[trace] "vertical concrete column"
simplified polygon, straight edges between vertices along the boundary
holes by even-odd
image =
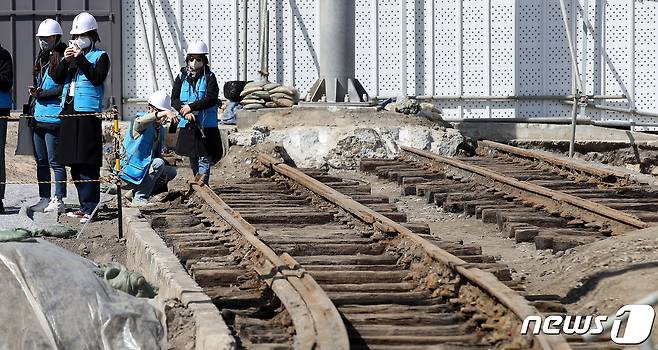
[[[319,0],[320,18],[320,76],[311,89],[310,100],[316,102],[321,100],[324,95],[327,102],[348,102],[345,98],[349,95],[349,102],[364,102],[367,95],[360,83],[355,78],[355,0]]]

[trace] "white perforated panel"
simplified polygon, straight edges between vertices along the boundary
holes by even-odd
[[[377,88],[377,77],[375,73],[377,64],[375,48],[377,44],[376,31],[378,18],[375,14],[376,1],[357,1],[355,18],[357,24],[355,34],[355,72],[356,76],[369,94],[374,96]]]
[[[571,94],[574,77],[558,0],[407,0],[406,43],[401,41],[401,5],[399,0],[365,0],[356,2],[356,74],[371,96],[395,96],[401,94],[402,46],[406,47],[407,92],[412,95],[436,95],[445,96],[567,95]],[[654,1],[598,0],[576,0],[568,3],[568,22],[574,33],[578,65],[584,75],[585,89],[588,94],[633,94],[636,109],[651,111],[657,110],[658,72],[656,65],[658,4]],[[186,43],[199,38],[210,43],[211,64],[221,83],[236,79],[242,71],[241,10],[245,0],[152,0],[155,6],[156,16],[163,37],[166,54],[175,73],[182,66]],[[270,81],[296,85],[304,95],[319,74],[318,0],[270,0]],[[137,0],[123,0],[123,34],[124,98],[146,98],[153,88],[143,38],[143,32],[136,8]],[[448,118],[569,117],[570,108],[557,101],[441,101],[436,103]],[[248,12],[247,72],[249,80],[258,78],[258,1],[250,0]],[[157,42],[146,0],[141,1],[160,88],[170,89],[161,48]],[[629,120],[629,115],[588,110],[587,117],[608,120]],[[599,103],[628,108],[630,104],[624,100],[607,100]],[[651,119],[635,117],[640,122]]]
[[[400,10],[400,2],[396,0],[381,0],[379,4],[378,18],[379,18],[379,69],[380,95],[396,96],[401,94],[401,54],[400,25],[401,21]]]

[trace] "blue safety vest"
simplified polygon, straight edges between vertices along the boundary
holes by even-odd
[[[13,104],[10,90],[5,91],[4,90],[0,91],[0,109],[11,109],[13,106]]]
[[[36,99],[34,113],[36,121],[45,123],[60,124],[60,119],[58,115],[62,112],[61,100],[61,96],[44,99]],[[60,86],[54,82],[48,73],[47,65],[37,77],[37,81],[39,82],[39,87],[44,91],[58,88]]]
[[[125,154],[120,163],[121,168],[120,177],[126,181],[138,185],[141,183],[148,173],[152,160],[157,157],[161,157],[161,148],[164,143],[164,133],[161,127],[159,134],[159,144],[158,149],[154,149],[154,143],[158,134],[154,122],[147,126],[145,130],[136,138],[133,138],[133,127],[134,121],[132,121],[129,126],[123,141],[123,146],[125,150]],[[142,112],[137,117],[144,115]]]
[[[204,74],[199,78],[194,86],[190,85],[181,72],[180,77],[182,81],[180,96],[181,105],[187,105],[205,98],[207,89],[207,83],[206,74]],[[212,128],[218,126],[218,107],[215,105],[201,111],[200,110],[196,116],[196,123],[201,128]],[[184,128],[189,122],[181,116],[179,124],[179,128]]]
[[[79,68],[75,74],[74,105],[74,110],[80,112],[101,112],[104,95],[104,85],[94,86]],[[94,66],[95,66],[98,60],[105,51],[94,48],[84,55],[88,61]],[[64,107],[72,78],[67,78],[66,84],[64,85],[61,103],[61,107]]]

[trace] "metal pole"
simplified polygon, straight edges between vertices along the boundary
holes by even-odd
[[[572,62],[573,72],[576,78],[575,80],[577,89],[574,93],[574,104],[571,115],[572,119],[572,132],[569,150],[569,156],[573,158],[575,146],[575,142],[577,110],[580,94],[584,93],[583,84],[580,74],[576,58],[577,54],[574,43],[572,41],[572,37],[566,10],[566,6],[564,0],[560,0],[560,7],[562,15],[564,27],[570,52]]]
[[[169,80],[173,87],[174,80],[173,74],[165,47],[163,41],[158,23],[156,17],[154,7],[151,0],[145,0],[149,8],[150,15],[154,24],[156,36],[159,45],[162,51],[164,61],[169,79]],[[137,5],[139,5],[141,10],[141,5],[138,3]]]
[[[267,0],[260,0],[259,6],[260,28],[259,26],[260,37],[260,67],[259,74],[262,80],[268,80],[268,43],[269,37],[268,32],[269,28],[269,14],[267,10]]]
[[[144,44],[146,48],[147,58],[149,65],[153,87],[155,88],[153,91],[159,90],[153,59],[150,46],[148,39],[146,26],[143,14],[139,1],[136,5],[141,21],[143,33],[143,38]]]
[[[112,96],[113,112],[113,122],[114,142],[114,146],[115,168],[117,176],[116,180],[117,194],[118,225],[118,238],[123,239],[122,195],[121,186],[121,181],[119,175],[121,170],[120,159],[120,149],[119,120],[119,113],[113,97]]]
[[[402,96],[407,96],[407,31],[407,0],[401,0],[401,25],[400,29],[401,53],[401,92]]]
[[[247,79],[248,65],[247,61],[248,57],[248,41],[247,43],[248,37],[248,0],[244,0],[244,5],[241,12],[242,16],[242,32],[239,34],[241,35],[242,47],[241,57],[242,65],[241,80],[246,81]]]

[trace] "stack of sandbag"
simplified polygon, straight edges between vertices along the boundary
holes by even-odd
[[[291,107],[299,102],[299,92],[296,88],[292,87],[283,86],[276,83],[271,83],[267,81],[262,81],[258,82],[251,82],[246,85],[241,93],[242,101],[240,102],[245,110],[254,110],[266,108]]]

